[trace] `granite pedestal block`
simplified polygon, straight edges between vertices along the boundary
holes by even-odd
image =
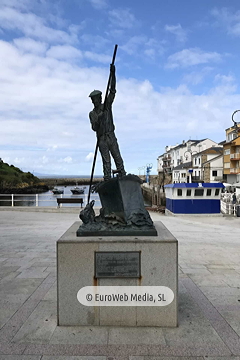
[[[57,242],[57,283],[58,325],[66,326],[85,325],[89,326],[96,325],[127,326],[147,326],[176,327],[178,322],[177,318],[178,310],[178,243],[176,239],[161,222],[155,222],[154,224],[157,230],[158,236],[124,236],[102,237],[98,236],[88,237],[76,237],[76,230],[79,228],[80,222],[75,222]],[[85,286],[162,286],[170,288],[174,294],[174,299],[168,306],[85,306],[80,303],[77,298],[78,291]],[[141,278],[95,278],[94,267],[95,252],[141,252]]]

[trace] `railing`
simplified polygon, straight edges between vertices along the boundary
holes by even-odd
[[[224,181],[222,176],[216,176],[212,178],[214,178],[214,182],[215,181],[223,182]]]
[[[238,206],[240,205],[229,203],[231,202],[224,202],[222,199],[221,201],[221,212],[224,214],[236,216],[237,209],[237,205]]]
[[[230,168],[230,173],[233,174],[239,174],[240,172],[240,168]]]
[[[200,182],[203,181],[202,177],[200,176],[192,176],[192,181],[196,181]]]
[[[0,206],[12,206],[10,207],[19,206],[33,206],[37,207],[42,206],[48,206],[53,207],[57,206],[57,197],[63,198],[65,197],[69,198],[71,195],[71,198],[77,198],[82,197],[85,204],[87,203],[87,195],[85,194],[79,196],[79,195],[62,194],[56,195],[55,196],[51,194],[0,194]],[[95,201],[97,202],[99,199],[98,194],[91,194],[91,199],[97,200]],[[74,204],[70,204],[72,205],[66,205],[69,206],[74,206]],[[95,204],[97,207],[98,205],[95,202]]]
[[[235,160],[233,159],[239,160],[240,158],[240,153],[232,153],[234,154],[230,154],[230,159]]]
[[[12,203],[11,204],[12,207],[16,205],[14,204],[17,202],[23,202],[34,203],[38,208],[39,204],[39,194],[0,194],[0,202]],[[46,200],[40,200],[43,201],[52,201],[48,199]],[[32,197],[32,199],[29,199],[29,197]],[[8,206],[8,204],[5,205]],[[22,200],[21,198],[22,196]]]

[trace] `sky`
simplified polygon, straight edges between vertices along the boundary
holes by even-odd
[[[113,107],[115,130],[127,173],[143,174],[143,167],[152,163],[152,174],[157,173],[157,157],[165,152],[165,146],[180,143],[184,140],[209,138],[217,143],[225,139],[225,129],[232,126],[231,116],[234,111],[240,108],[240,46],[240,0],[152,0],[146,1],[124,0],[0,0],[0,157],[8,163],[35,174],[90,175],[96,143],[96,134],[90,127],[89,114],[93,107],[88,94],[96,88],[105,94],[114,46],[118,44],[116,60],[117,91]],[[98,153],[95,175],[102,175],[101,157]],[[240,121],[240,111],[233,119]]]

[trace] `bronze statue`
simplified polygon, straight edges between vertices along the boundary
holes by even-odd
[[[115,97],[116,89],[116,82],[115,67],[112,63],[110,66],[110,91],[102,105],[102,92],[98,90],[91,92],[89,96],[94,104],[94,108],[89,114],[90,121],[93,129],[97,135],[97,143],[102,157],[103,165],[104,180],[106,181],[111,178],[111,162],[110,153],[114,160],[118,173],[120,177],[126,175],[124,167],[123,160],[121,156],[118,144],[117,139],[114,132],[115,128],[113,121],[112,106]]]
[[[90,181],[87,205],[80,213],[80,218],[83,222],[77,231],[77,236],[122,236],[126,235],[143,236],[156,236],[157,232],[149,215],[144,205],[141,187],[142,180],[138,176],[130,174],[126,175],[122,158],[120,152],[117,139],[114,132],[115,128],[113,121],[112,106],[116,92],[116,79],[114,62],[116,57],[117,45],[115,45],[112,62],[110,66],[110,72],[104,101],[102,104],[102,92],[98,90],[91,92],[89,96],[94,104],[94,108],[89,114],[91,125],[97,136],[97,141],[94,156]],[[92,188],[92,183],[94,171],[98,149],[99,149],[102,157],[103,165],[104,179]],[[90,203],[90,196],[93,191],[98,192],[102,207],[97,217],[93,209],[94,203],[93,199]],[[111,154],[118,169],[112,172],[119,176],[111,178]]]

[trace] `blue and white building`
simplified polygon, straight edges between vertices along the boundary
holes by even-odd
[[[220,202],[222,190],[225,186],[221,183],[175,183],[175,184],[164,185],[166,200],[166,208],[165,213],[168,214],[220,214],[221,210]]]

